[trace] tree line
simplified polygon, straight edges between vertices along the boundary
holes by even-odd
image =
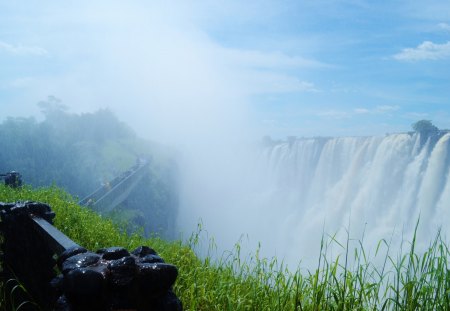
[[[166,235],[173,229],[169,227],[175,216],[177,208],[177,169],[175,160],[166,147],[139,138],[129,126],[122,122],[108,109],[102,109],[92,113],[75,114],[69,113],[67,108],[54,98],[50,97],[48,101],[38,103],[44,115],[44,120],[38,122],[34,117],[20,118],[7,117],[0,125],[0,173],[15,170],[22,174],[24,182],[36,187],[56,185],[81,198],[87,195],[133,165],[138,157],[151,158],[147,176],[123,204],[122,208],[112,213],[145,228],[146,233],[159,233]]]

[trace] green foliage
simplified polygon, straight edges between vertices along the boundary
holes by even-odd
[[[323,236],[317,267],[314,271],[290,270],[281,262],[276,259],[260,258],[259,249],[253,255],[242,257],[241,246],[238,242],[233,250],[217,256],[214,242],[210,241],[208,255],[202,260],[197,257],[193,250],[198,247],[203,235],[202,228],[192,235],[187,245],[180,242],[166,242],[158,238],[146,239],[138,235],[128,235],[119,229],[113,222],[77,205],[72,197],[56,187],[33,190],[29,186],[17,191],[0,185],[0,201],[35,200],[50,203],[57,216],[54,224],[76,242],[92,250],[113,245],[123,246],[131,249],[140,245],[147,245],[157,250],[166,261],[176,265],[180,271],[174,290],[182,300],[185,311],[200,310],[271,310],[450,310],[450,299],[448,291],[450,287],[450,275],[449,268],[450,252],[439,231],[426,251],[420,254],[415,251],[416,235],[412,239],[407,252],[393,252],[389,241],[381,240],[375,250],[366,250],[360,240],[355,248],[350,248],[350,238],[342,244],[333,237]],[[343,259],[339,256],[333,258],[330,254],[334,248],[341,249],[345,255]],[[375,251],[374,257],[370,259],[369,252]],[[372,264],[376,258],[381,265]]]
[[[135,141],[138,145],[136,136],[126,125],[118,121],[116,117],[108,110],[100,110],[94,113],[78,115],[66,113],[62,108],[54,107],[55,103],[50,102],[45,110],[46,119],[40,123],[32,118],[9,118],[0,125],[0,143],[3,151],[1,156],[0,171],[16,170],[21,172],[27,182],[35,186],[48,186],[55,183],[75,194],[81,196],[87,195],[100,185],[102,178],[111,178],[132,166],[138,155],[132,146]],[[147,154],[152,152],[148,148]]]
[[[436,134],[439,130],[436,126],[432,124],[431,120],[421,120],[412,124],[412,128],[415,129],[413,130],[419,133],[428,135],[432,134]]]
[[[68,113],[66,108],[57,98],[49,97],[47,101],[39,103],[46,119],[39,123],[34,118],[8,118],[0,124],[0,145],[2,149],[0,156],[0,172],[17,171],[22,174],[24,182],[35,187],[58,185],[79,198],[83,198],[136,163],[138,157],[151,158],[147,177],[130,195],[130,199],[124,202],[122,207],[143,215],[145,232],[148,234],[157,232],[168,237],[171,229],[166,220],[175,218],[178,205],[177,201],[176,168],[172,160],[172,152],[157,144],[139,139],[127,125],[119,121],[111,111],[104,109],[93,113],[77,114]]]

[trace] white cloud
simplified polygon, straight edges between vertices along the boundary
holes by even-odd
[[[34,81],[34,79],[30,77],[20,77],[22,78],[18,78],[11,81],[7,84],[7,87],[12,88],[26,88],[30,86]]]
[[[425,119],[429,117],[430,117],[430,115],[429,113],[421,112],[409,112],[405,114],[404,113],[404,117],[411,120],[415,120],[416,121],[421,119]]]
[[[29,55],[44,56],[48,54],[48,51],[43,48],[35,46],[14,45],[4,42],[5,41],[0,41],[0,51],[5,51],[8,53],[16,55]]]
[[[368,109],[364,108],[356,108],[355,110],[354,108],[354,113],[359,114],[367,114],[372,112]]]
[[[378,106],[374,109],[378,112],[382,112],[380,113],[396,111],[400,109],[400,107],[396,105],[381,105],[379,106]]]
[[[396,105],[379,105],[372,109],[364,108],[356,108],[352,111],[356,114],[382,114],[391,112],[396,111],[400,109],[400,107]]]
[[[241,81],[242,85],[246,86],[244,93],[251,95],[254,94],[282,93],[305,92],[318,92],[318,90],[314,84],[310,82],[301,80],[293,76],[270,71],[246,70],[242,70],[235,73],[237,78]]]
[[[450,58],[450,41],[442,44],[437,44],[430,41],[425,41],[415,48],[408,48],[404,49],[399,53],[394,55],[393,58],[400,61],[410,61],[433,60],[437,60]]]
[[[313,59],[309,59],[299,56],[290,56],[280,52],[266,52],[255,50],[224,49],[223,52],[224,56],[235,63],[246,67],[270,69],[291,68],[327,68],[332,66]]]
[[[440,21],[445,20],[449,20],[450,18],[449,2],[441,0],[429,0],[425,1],[421,0],[400,0],[400,6],[402,13],[417,19],[423,20]]]
[[[335,119],[341,119],[348,118],[352,115],[351,114],[345,111],[331,109],[331,110],[322,111],[317,113],[317,116],[322,117],[330,118]]]
[[[300,79],[294,75],[285,71],[300,68],[315,69],[332,67],[330,65],[311,59],[307,59],[300,56],[290,56],[280,52],[274,52],[257,50],[235,49],[226,48],[214,43],[213,48],[217,58],[221,60],[232,74],[235,81],[239,81],[239,86],[245,86],[242,93],[251,95],[256,94],[280,93],[303,92],[317,92],[318,90],[314,83]]]
[[[448,31],[450,31],[450,25],[446,23],[439,23],[438,26],[442,29]]]
[[[351,110],[332,110],[332,109],[320,112],[317,115],[321,117],[326,117],[328,118],[339,119],[357,117],[361,117],[361,115],[367,115],[365,116],[372,115],[388,115],[393,112],[400,110],[400,107],[396,105],[380,105],[372,108],[358,107]]]
[[[273,119],[265,119],[261,121],[262,124],[269,127],[273,127],[277,125],[277,121]]]

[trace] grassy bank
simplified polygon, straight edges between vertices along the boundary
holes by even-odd
[[[176,265],[180,272],[174,289],[182,301],[185,310],[374,310],[450,310],[450,273],[448,269],[450,254],[448,247],[438,233],[427,252],[419,255],[414,249],[415,241],[408,243],[404,253],[390,249],[389,242],[381,241],[375,252],[383,257],[381,266],[374,266],[367,257],[362,246],[348,251],[348,243],[340,244],[332,239],[322,241],[321,254],[318,261],[316,270],[304,273],[290,271],[275,259],[271,260],[260,258],[257,249],[253,256],[241,258],[239,245],[231,252],[224,254],[214,265],[210,257],[200,260],[193,251],[198,240],[198,235],[193,235],[187,246],[179,242],[167,242],[157,238],[146,239],[137,234],[129,236],[125,234],[113,223],[84,208],[79,207],[71,196],[57,188],[45,188],[34,190],[26,187],[21,190],[13,190],[0,185],[0,201],[9,202],[20,200],[33,200],[48,203],[56,213],[55,226],[79,244],[91,250],[111,246],[121,246],[131,249],[140,245],[148,245],[156,249],[166,261]],[[328,254],[330,242],[346,250],[343,256],[330,260]]]

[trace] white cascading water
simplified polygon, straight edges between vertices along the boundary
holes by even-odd
[[[300,259],[308,267],[317,260],[322,235],[338,233],[336,239],[345,244],[348,229],[350,238],[361,239],[364,235],[364,243],[373,253],[379,239],[411,240],[416,223],[419,218],[418,243],[425,247],[441,227],[444,233],[450,223],[450,134],[442,135],[437,142],[426,141],[417,134],[393,134],[382,137],[302,138],[289,141],[264,145],[250,165],[233,181],[237,187],[214,202],[202,202],[209,207],[210,214],[197,211],[211,235],[216,236],[219,246],[225,234],[232,238],[231,232],[250,235],[250,240],[262,242],[263,255],[281,257],[290,265],[295,267]],[[194,200],[190,204],[200,204]]]

